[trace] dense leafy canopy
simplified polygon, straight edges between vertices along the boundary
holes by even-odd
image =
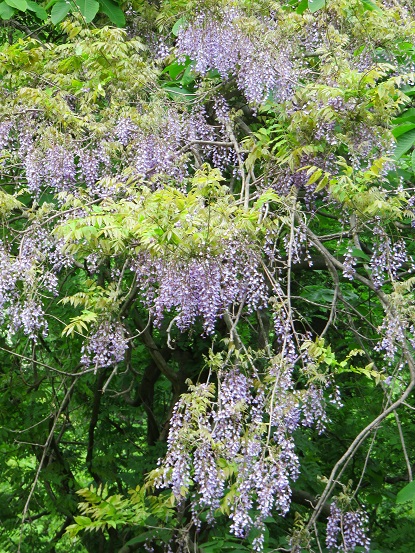
[[[254,551],[403,553],[415,548],[413,454],[415,362],[415,241],[415,12],[411,0],[194,0],[135,1],[125,6],[110,0],[62,1],[3,0],[0,4],[0,293],[0,467],[0,550],[6,552],[249,552]]]

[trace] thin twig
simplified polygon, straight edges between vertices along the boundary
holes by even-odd
[[[66,392],[59,408],[55,415],[53,423],[50,431],[43,447],[43,452],[38,467],[23,510],[22,517],[20,536],[17,553],[21,553],[21,548],[23,537],[23,526],[28,516],[27,516],[29,509],[31,500],[38,482],[40,474],[47,456],[51,442],[53,438],[56,426],[60,416],[66,407],[74,387],[79,378],[75,378]]]
[[[398,414],[395,409],[394,414],[397,425],[400,438],[404,456],[407,468],[409,481],[410,483],[413,479],[412,469],[407,450],[401,424],[399,419]]]

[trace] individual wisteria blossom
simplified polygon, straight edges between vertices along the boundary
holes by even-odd
[[[10,256],[8,251],[0,241],[0,269],[1,267],[0,276],[0,321],[3,322],[7,312],[6,309],[7,305],[15,296],[15,287],[19,272],[19,266]]]
[[[160,37],[158,41],[156,56],[156,59],[162,60],[168,57],[170,53],[171,48],[170,47],[162,37]]]
[[[123,361],[128,344],[126,332],[121,323],[105,320],[98,324],[89,337],[87,343],[83,346],[82,351],[81,363],[85,365],[92,366],[96,369],[108,367],[114,365]]]
[[[176,46],[179,58],[184,60],[186,55],[195,61],[195,70],[202,74],[214,69],[218,71],[223,79],[227,79],[231,76],[235,78],[239,89],[244,93],[248,101],[259,104],[272,92],[279,99],[286,99],[292,92],[297,77],[293,66],[291,53],[288,43],[280,43],[274,48],[263,48],[263,36],[268,32],[275,30],[274,21],[270,19],[253,32],[244,28],[243,21],[243,12],[234,7],[228,7],[220,13],[208,11],[198,13],[190,23],[180,29]]]
[[[199,498],[197,502],[200,507],[208,507],[208,514],[207,519],[211,524],[214,520],[214,512],[220,505],[220,500],[223,496],[225,482],[225,478],[222,470],[217,464],[215,454],[212,449],[212,445],[208,434],[210,429],[202,423],[200,427],[206,434],[202,439],[202,442],[196,450],[194,454],[193,463],[194,474],[193,475],[193,481],[197,484],[199,492]],[[196,516],[194,521],[199,521]]]
[[[229,141],[230,137],[230,131],[233,132],[233,127],[234,125],[231,116],[230,108],[227,101],[222,95],[218,94],[214,100],[214,109],[217,120],[221,127],[217,130],[220,140]],[[238,156],[234,148],[228,148],[214,147],[209,150],[206,150],[206,154],[210,155],[213,161],[213,165],[223,171],[228,167],[234,166],[235,170],[234,173],[237,173],[236,168],[239,165]],[[244,152],[239,152],[240,160],[244,160]]]
[[[308,388],[303,396],[302,412],[304,417],[303,426],[310,426],[315,425],[320,434],[323,432],[328,421],[325,410],[323,391],[322,387],[318,388],[312,384]]]
[[[36,196],[40,194],[42,187],[51,189],[55,192],[60,192],[63,190],[72,190],[76,182],[76,172],[75,153],[70,146],[66,147],[62,145],[54,145],[50,147],[45,151],[43,147],[38,147],[29,133],[25,133],[20,140],[20,147],[19,151],[23,159],[27,182],[27,187],[31,193]]]
[[[26,175],[27,183],[27,187],[29,191],[35,195],[39,195],[43,180],[43,165],[42,161],[43,157],[41,151],[37,150],[31,146],[24,158],[24,166]]]
[[[48,324],[45,318],[43,307],[39,302],[34,299],[29,298],[27,301],[13,303],[8,310],[8,316],[10,325],[8,331],[8,336],[9,338],[15,334],[21,329],[27,337],[35,342],[37,342],[40,333],[45,337],[47,334],[48,328]]]
[[[173,494],[179,501],[183,500],[192,481],[190,476],[191,466],[191,460],[188,454],[189,446],[193,438],[193,434],[195,427],[199,425],[201,416],[206,420],[206,405],[212,395],[212,389],[206,384],[202,384],[194,388],[194,393],[192,397],[201,408],[196,416],[187,407],[187,401],[190,395],[182,395],[178,402],[174,406],[170,420],[170,426],[167,441],[168,448],[165,458],[159,460],[159,465],[161,466],[160,473],[154,482],[157,487],[171,487]]]
[[[253,400],[250,389],[252,382],[242,373],[236,369],[232,369],[226,372],[221,380],[221,384],[219,392],[220,409],[212,414],[214,424],[212,433],[212,437],[215,441],[220,442],[224,450],[224,455],[227,460],[233,460],[241,448],[240,438],[243,427],[244,416],[244,410],[247,406],[252,404]]]
[[[80,150],[78,155],[79,159],[79,166],[82,176],[82,178],[87,186],[91,187],[99,180],[100,176],[100,159],[97,151],[92,151],[83,149]]]
[[[288,256],[290,254],[292,258],[292,264],[300,263],[307,254],[307,239],[306,230],[303,226],[299,226],[294,232],[293,241],[290,235],[284,236],[284,245]]]
[[[63,251],[64,244],[62,240],[58,240],[44,227],[35,225],[28,229],[21,242],[19,260],[28,268],[35,263],[42,263],[47,266],[50,266],[51,271],[56,274],[64,267],[71,267],[73,259]],[[30,275],[26,275],[26,282],[28,277]]]
[[[43,167],[43,172],[44,178],[48,186],[58,192],[65,189],[71,190],[76,180],[76,168],[73,151],[62,146],[58,145],[48,149],[44,158]]]
[[[327,522],[326,539],[326,545],[329,551],[337,551],[343,553],[353,553],[357,547],[362,547],[365,551],[369,552],[370,548],[370,540],[367,533],[368,516],[361,510],[343,512],[335,500],[330,507],[330,515]]]

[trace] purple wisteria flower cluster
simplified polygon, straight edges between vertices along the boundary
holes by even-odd
[[[179,502],[190,496],[194,521],[197,527],[199,514],[203,510],[208,512],[207,520],[214,523],[214,512],[225,505],[231,522],[230,527],[232,533],[241,538],[245,537],[254,526],[260,532],[253,546],[255,551],[262,551],[263,541],[264,521],[274,510],[283,515],[289,510],[291,499],[291,484],[299,476],[299,460],[295,450],[293,434],[301,425],[310,426],[315,424],[320,431],[327,420],[322,389],[313,384],[301,392],[296,389],[293,373],[294,365],[302,354],[294,354],[293,349],[282,346],[281,352],[270,362],[264,375],[255,374],[250,378],[237,366],[226,367],[226,362],[218,369],[216,391],[213,384],[190,385],[190,392],[181,396],[174,409],[169,433],[167,455],[160,461],[155,482],[158,487],[169,487]],[[303,362],[310,361],[305,352]],[[219,359],[215,357],[216,367]]]
[[[65,191],[72,194],[79,194],[80,190],[87,190],[91,196],[103,197],[114,196],[117,190],[105,187],[105,179],[116,178],[122,183],[127,179],[124,172],[128,167],[128,175],[140,176],[153,181],[155,187],[163,185],[163,177],[172,178],[180,183],[188,174],[189,160],[194,157],[198,163],[207,160],[213,161],[217,167],[224,169],[235,164],[235,149],[223,145],[229,144],[230,113],[226,103],[223,99],[216,103],[217,125],[211,123],[203,105],[199,105],[190,110],[182,110],[171,107],[166,108],[160,113],[155,112],[141,117],[138,109],[136,114],[137,122],[126,116],[108,124],[106,132],[100,137],[75,138],[63,133],[51,135],[46,141],[44,134],[51,131],[40,122],[33,120],[15,122],[7,120],[0,124],[0,149],[9,150],[13,155],[7,163],[18,163],[22,166],[25,177],[25,187],[35,197],[48,190],[54,193]]]
[[[381,156],[392,157],[396,146],[395,141],[390,137],[385,135],[384,129],[380,126],[371,126],[360,124],[355,126],[349,134],[346,141],[350,152],[351,164],[355,170],[365,170],[370,167],[373,162]],[[383,166],[382,174],[384,175],[394,168],[394,164],[391,160]]]
[[[397,313],[387,312],[381,325],[378,330],[381,334],[381,339],[374,347],[374,351],[382,352],[389,361],[392,361],[399,350],[405,343],[405,324],[402,319]]]
[[[102,321],[91,334],[87,342],[82,348],[82,352],[81,363],[85,365],[95,367],[95,369],[108,367],[114,365],[123,361],[128,345],[125,329],[123,328],[122,324],[109,321]]]
[[[12,126],[12,122],[10,121],[5,121],[0,123],[0,151],[4,149],[8,146],[10,138],[10,133]]]
[[[132,267],[140,284],[142,301],[152,314],[156,325],[160,325],[167,311],[175,313],[175,323],[182,332],[188,328],[200,317],[206,334],[213,333],[216,321],[230,305],[244,303],[249,313],[265,306],[269,295],[265,279],[261,269],[261,259],[253,250],[236,241],[228,241],[219,255],[213,255],[206,252],[189,259],[172,258],[170,259],[158,258],[146,253],[139,256]]]
[[[94,187],[101,178],[111,175],[111,158],[106,154],[103,144],[86,145],[74,143],[68,139],[65,144],[57,143],[53,144],[45,151],[41,141],[35,140],[32,133],[27,131],[22,134],[20,139],[19,154],[22,160],[27,182],[27,189],[35,196],[39,196],[43,190],[49,189],[56,193],[64,191],[74,193],[79,186]]]
[[[361,510],[354,512],[352,511],[344,512],[340,509],[335,500],[331,505],[330,510],[330,515],[327,522],[326,545],[330,551],[337,551],[343,553],[353,553],[356,549],[356,547],[360,547],[368,553],[370,549],[370,540],[367,533],[368,516]]]
[[[357,264],[357,260],[353,255],[353,248],[349,245],[345,254],[343,264],[344,269],[343,270],[343,276],[349,280],[353,280],[356,272],[355,265]]]
[[[370,266],[372,273],[372,280],[376,287],[380,288],[388,277],[394,281],[398,279],[398,271],[408,259],[405,243],[402,239],[397,240],[393,245],[390,238],[382,228],[376,225],[373,231],[374,235],[377,239],[371,259]]]
[[[229,115],[225,100],[216,103],[216,109],[219,126],[213,126],[207,123],[208,116],[203,106],[198,106],[187,112],[181,112],[172,108],[166,110],[159,121],[155,130],[153,124],[151,129],[140,127],[127,118],[120,119],[115,128],[114,138],[127,148],[128,161],[138,174],[143,175],[148,179],[161,175],[166,175],[175,179],[180,182],[188,175],[188,164],[185,157],[189,152],[201,159],[212,160],[216,167],[223,168],[227,167],[235,162],[233,150],[219,145],[219,142],[228,142],[229,138],[225,122],[228,123]]]
[[[297,78],[293,65],[289,44],[280,42],[275,48],[264,48],[263,41],[265,36],[275,31],[277,26],[271,17],[253,30],[244,19],[244,13],[235,7],[228,7],[219,14],[211,11],[201,12],[186,26],[180,30],[176,45],[179,58],[184,60],[187,55],[196,62],[195,70],[204,75],[211,70],[217,70],[224,80],[234,76],[238,87],[245,95],[249,102],[261,104],[271,92],[280,100],[284,100],[292,94]]]
[[[0,322],[8,321],[8,336],[10,340],[20,329],[28,337],[36,342],[40,333],[47,336],[48,324],[45,316],[43,304],[48,298],[45,292],[56,296],[58,292],[58,273],[64,267],[70,265],[71,261],[61,250],[62,245],[51,236],[45,228],[35,225],[28,228],[20,243],[20,250],[17,256],[12,255],[6,245],[0,242]]]

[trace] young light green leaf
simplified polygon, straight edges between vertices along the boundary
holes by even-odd
[[[310,185],[316,182],[321,176],[323,172],[321,169],[316,169],[314,173],[312,174],[307,183],[307,185]]]
[[[81,526],[86,526],[90,524],[91,523],[91,519],[90,518],[85,516],[79,515],[80,516],[75,516],[74,519],[77,524]]]
[[[381,12],[382,11],[380,7],[375,4],[376,3],[371,0],[362,0],[362,3],[365,9],[369,11],[377,11]]]

